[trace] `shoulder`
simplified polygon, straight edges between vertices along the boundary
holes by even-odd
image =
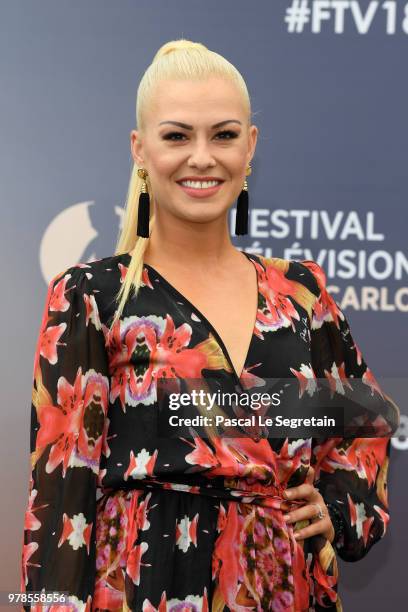
[[[296,260],[273,257],[269,258],[259,255],[259,260],[266,271],[268,267],[272,267],[281,271],[288,280],[299,282],[315,295],[318,296],[326,287],[327,278],[323,268],[313,260]]]
[[[54,285],[59,281],[63,279],[69,280],[71,285],[74,280],[77,284],[79,280],[82,285],[95,286],[107,276],[112,277],[116,272],[120,273],[122,269],[126,268],[130,259],[129,255],[125,253],[126,254],[112,255],[86,262],[82,261],[78,262],[66,267],[52,278],[50,284]]]
[[[304,269],[308,275],[309,279],[312,281],[314,286],[316,290],[315,293],[319,294],[326,289],[327,281],[326,273],[323,268],[313,260],[300,260],[295,262]]]
[[[59,309],[64,305],[64,311],[71,305],[74,310],[81,307],[85,303],[87,309],[97,310],[103,318],[110,308],[120,288],[122,280],[125,276],[130,257],[125,254],[109,256],[87,262],[81,261],[66,267],[52,278],[49,284],[47,299]]]

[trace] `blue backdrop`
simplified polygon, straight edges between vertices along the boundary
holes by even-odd
[[[0,11],[0,106],[2,122],[0,153],[2,302],[2,394],[0,462],[2,496],[0,529],[3,554],[1,589],[19,591],[20,544],[28,487],[29,424],[32,364],[48,280],[71,264],[113,254],[131,168],[129,133],[135,126],[135,96],[138,82],[159,46],[168,40],[183,37],[202,42],[234,63],[245,77],[252,99],[255,122],[260,132],[249,185],[251,215],[250,236],[232,239],[238,247],[273,256],[315,260],[325,268],[331,290],[348,316],[354,336],[374,374],[402,408],[402,428],[393,443],[389,483],[391,518],[387,535],[358,565],[340,562],[340,591],[346,610],[381,612],[388,606],[395,610],[406,609],[405,563],[408,540],[406,525],[408,454],[408,414],[405,404],[408,329],[407,186],[408,99],[407,64],[408,11],[406,2],[260,0],[252,3],[242,0],[148,0],[84,0],[77,2],[62,0],[3,0]]]

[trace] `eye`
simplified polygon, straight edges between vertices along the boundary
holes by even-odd
[[[225,130],[218,133],[217,136],[222,135],[226,135],[229,137],[225,139],[235,138],[239,136],[238,135],[235,131],[229,130]]]
[[[223,136],[225,137],[220,139],[224,140],[227,140],[238,137],[238,135],[235,131],[229,130],[225,130],[220,132],[219,132],[215,135],[218,136]],[[178,137],[185,137],[185,134],[180,132],[171,132],[169,133],[164,135],[162,139],[175,141],[177,140],[181,140],[183,139]]]
[[[168,140],[179,140],[179,138],[172,138],[175,136],[184,136],[184,134],[179,132],[172,132],[163,136],[163,139]]]

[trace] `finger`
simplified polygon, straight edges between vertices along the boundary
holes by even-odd
[[[314,483],[315,471],[313,467],[311,466],[310,465],[306,476],[305,483],[312,484]]]
[[[287,513],[283,516],[284,520],[288,523],[294,523],[301,520],[308,519],[312,519],[316,517],[318,513],[317,505],[313,504],[309,504],[297,509],[293,510]]]
[[[302,540],[312,536],[325,533],[329,528],[328,522],[324,519],[314,522],[307,526],[294,532],[294,536],[296,540]]]
[[[303,499],[310,499],[313,497],[317,497],[318,493],[317,489],[312,485],[308,483],[304,483],[304,484],[294,487],[286,489],[283,494],[289,500],[302,498]]]

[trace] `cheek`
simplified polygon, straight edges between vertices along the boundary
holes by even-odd
[[[149,161],[149,169],[152,180],[156,182],[163,182],[170,177],[177,176],[176,172],[179,165],[179,156],[176,151],[164,146],[159,141],[149,142],[149,146],[146,149],[146,157]]]
[[[225,165],[228,169],[231,175],[235,177],[244,174],[246,166],[245,163],[246,149],[243,147],[234,147],[229,151],[225,153],[224,159]]]
[[[176,178],[178,169],[180,167],[180,163],[178,160],[178,156],[173,153],[168,153],[164,154],[162,153],[151,158],[152,173],[154,173],[156,180],[163,181]]]

